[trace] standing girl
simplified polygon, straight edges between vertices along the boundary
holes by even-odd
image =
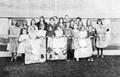
[[[96,43],[97,51],[97,57],[101,56],[103,58],[104,57],[103,54],[103,48],[105,48],[107,46],[105,40],[106,42],[106,34],[107,30],[105,26],[104,28],[104,26],[101,19],[99,19],[98,18],[96,27],[97,37]]]
[[[22,33],[19,38],[19,42],[20,42],[18,49],[18,53],[22,54],[22,59],[24,65],[25,54],[25,50],[28,39],[29,41],[29,36],[27,34],[27,30],[26,29],[22,29]]]
[[[17,58],[17,52],[18,44],[18,40],[20,33],[20,28],[16,26],[19,26],[17,24],[17,20],[15,19],[12,20],[12,26],[11,24],[9,28],[10,34],[9,35],[10,45],[10,49],[9,50],[11,51],[12,55],[11,61],[18,59]]]
[[[64,30],[64,34],[67,38],[67,54],[68,62],[71,58],[72,54],[71,48],[72,50],[72,39],[73,33],[71,28],[70,27],[70,22],[68,22],[67,21],[66,26]]]

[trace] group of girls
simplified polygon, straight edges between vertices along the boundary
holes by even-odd
[[[87,60],[93,61],[93,60],[92,56],[94,51],[97,50],[97,57],[101,56],[102,58],[103,56],[103,48],[107,47],[106,41],[106,34],[109,30],[104,25],[102,21],[102,19],[98,19],[96,23],[96,26],[93,26],[90,19],[87,19],[86,24],[86,26],[84,25],[82,19],[79,17],[78,17],[74,19],[70,19],[68,15],[65,15],[65,18],[59,18],[56,16],[52,17],[49,19],[49,23],[46,22],[44,17],[42,15],[40,18],[38,23],[37,21],[37,24],[35,19],[32,19],[30,25],[27,25],[27,20],[24,20],[22,26],[17,24],[17,20],[15,19],[13,19],[9,29],[9,39],[10,43],[9,50],[10,51],[12,52],[12,56],[11,61],[16,60],[17,58],[17,53],[21,53],[23,57],[23,61],[24,59],[24,57],[27,56],[26,59],[25,60],[30,59],[28,57],[35,58],[34,60],[33,58],[33,63],[37,62],[38,58],[40,57],[42,58],[46,56],[47,52],[48,52],[52,49],[47,45],[48,43],[53,41],[48,41],[48,39],[47,37],[53,37],[51,38],[58,37],[66,37],[67,39],[66,53],[65,51],[64,54],[67,54],[67,60],[73,60],[75,57],[76,61],[79,61],[79,58],[83,58],[88,57],[90,58]],[[38,55],[39,53],[43,53],[41,52],[38,53],[37,51],[40,51],[41,48],[39,48],[40,46],[44,48],[42,49],[45,51],[42,55]],[[31,57],[33,55],[26,55],[29,54],[34,54],[37,56]],[[31,45],[34,49],[34,50],[30,48]],[[43,39],[41,42],[40,40],[41,38]],[[42,43],[41,44],[37,44],[40,42]],[[43,62],[46,61],[45,58]],[[39,41],[37,41],[35,40],[39,40]],[[33,51],[31,52],[28,51]],[[47,41],[45,41],[46,39]],[[44,39],[44,42],[43,41]]]

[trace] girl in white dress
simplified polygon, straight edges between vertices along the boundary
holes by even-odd
[[[79,58],[83,58],[90,57],[92,54],[92,46],[91,41],[88,37],[87,39],[87,32],[84,25],[83,27],[82,25],[81,30],[79,34],[81,35],[79,35],[80,37],[79,42],[78,46],[79,44],[79,48],[80,49],[76,50],[75,55],[76,60],[79,61]]]
[[[45,24],[43,27],[42,25],[39,31],[38,29],[36,36],[37,36],[37,40],[36,40],[38,45],[37,46],[36,48],[38,49],[38,54],[39,52],[38,58],[39,58],[38,62],[45,62],[46,60],[46,30],[44,30]]]
[[[25,42],[29,40],[29,36],[27,34],[27,30],[26,29],[22,29],[22,35],[20,35],[19,40],[20,44],[19,42],[18,51],[18,53],[22,54],[22,60],[24,64],[25,51],[26,46],[27,42]]]
[[[66,59],[67,58],[67,54],[65,54],[66,52],[66,50],[67,38],[64,38],[63,31],[61,27],[59,26],[58,26],[56,31],[55,32],[55,37],[53,41],[53,45],[55,53],[55,59]]]

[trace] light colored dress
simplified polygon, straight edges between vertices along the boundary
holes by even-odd
[[[9,39],[9,48],[6,48],[10,51],[13,52],[17,52],[18,46],[18,41],[20,33],[20,28],[13,25],[12,24],[9,28],[10,32]]]
[[[38,56],[39,60],[38,58],[38,62],[45,62],[46,60],[46,36],[45,38],[46,34],[46,31],[44,30],[38,30],[36,36],[37,34],[37,40],[36,38],[37,43],[36,41],[37,45],[36,48],[39,50],[37,51],[39,55]]]
[[[18,53],[25,53],[25,50],[28,39],[29,41],[29,36],[26,34],[22,34],[24,35],[20,35],[19,40],[20,43],[18,47]]]
[[[92,44],[90,39],[85,37],[87,37],[87,31],[80,31],[79,35],[80,33],[80,37],[78,41],[79,44],[78,45],[79,47],[75,49],[74,57],[77,58],[81,58],[90,57],[92,54]]]
[[[100,48],[104,48],[107,47],[108,43],[107,45],[107,36],[106,35],[107,31],[106,27],[103,26],[105,25],[99,25],[101,26],[97,25],[96,25],[97,37],[98,35],[96,42],[96,47]]]
[[[58,60],[64,59],[68,58],[67,57],[66,51],[67,52],[66,50],[67,46],[67,38],[66,37],[62,37],[63,35],[63,30],[62,29],[60,30],[56,30],[55,33],[56,37],[54,38],[53,39],[53,49],[55,53],[55,59],[60,59]]]

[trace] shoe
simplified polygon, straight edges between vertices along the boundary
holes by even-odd
[[[96,56],[99,57],[99,55]]]
[[[13,58],[11,58],[11,62],[13,62]]]
[[[101,54],[101,58],[104,58],[103,54],[102,56]]]

